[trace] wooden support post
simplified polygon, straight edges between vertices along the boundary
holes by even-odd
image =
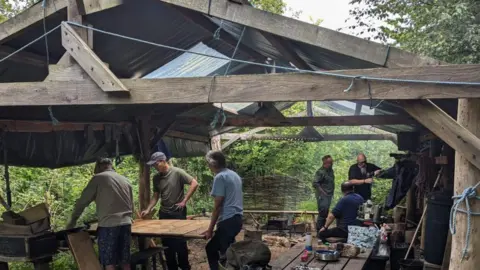
[[[479,254],[480,246],[480,235],[477,231],[480,226],[480,216],[471,216],[470,227],[472,231],[470,233],[470,244],[468,247],[468,257],[462,260],[462,251],[465,245],[465,238],[467,233],[467,214],[459,213],[456,217],[456,234],[452,236],[452,243],[450,265],[450,269],[455,270],[470,270],[477,269],[480,264],[480,258]],[[480,171],[478,167],[472,164],[470,158],[466,157],[463,152],[457,151],[455,159],[454,194],[461,194],[467,188],[476,185],[480,178]],[[458,114],[457,119],[458,123],[464,127],[476,136],[480,136],[480,99],[460,99],[458,103]],[[480,200],[470,199],[470,207],[472,212],[480,212]],[[465,205],[463,204],[460,206],[465,209]],[[473,156],[478,159],[480,156]]]
[[[407,228],[408,230],[408,226],[409,222],[407,221],[411,221],[416,222],[416,206],[415,189],[416,191],[415,185],[412,185],[409,190],[407,194],[406,201],[406,214]]]
[[[83,15],[85,15],[85,9],[83,1],[73,0],[67,0],[68,4],[67,5],[67,17],[68,21],[74,22],[78,23],[83,24]],[[69,55],[68,51],[60,60],[58,64],[66,66],[70,66],[75,63],[75,60]],[[76,32],[84,41],[88,41],[88,35],[87,30],[83,28],[75,27]]]
[[[425,238],[426,232],[426,222],[422,222],[421,225],[421,232],[420,247],[423,251],[425,248],[425,244],[426,236]],[[427,206],[427,198],[425,197],[423,201],[423,208],[424,210]]]
[[[149,123],[148,119],[144,118],[139,121],[139,129],[141,153],[140,162],[139,192],[139,201],[141,210],[145,210],[149,204],[150,198],[150,167],[146,164],[150,157],[150,142],[151,132]]]
[[[137,133],[140,137],[139,139],[140,143],[141,153],[139,165],[139,197],[140,211],[145,210],[148,206],[150,199],[150,167],[146,164],[150,157],[150,145],[151,131],[151,127],[149,123],[150,117],[142,117],[138,123],[139,132]],[[143,250],[148,248],[150,244],[150,239],[145,237],[138,237],[139,250]],[[149,262],[145,263],[147,264],[142,265],[142,269],[149,269]]]

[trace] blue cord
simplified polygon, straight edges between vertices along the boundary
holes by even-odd
[[[58,119],[56,119],[53,113],[52,108],[51,106],[48,107],[49,115],[53,125],[58,125],[60,122],[59,123]]]
[[[471,216],[480,216],[480,212],[472,212],[470,208],[470,199],[475,199],[480,200],[480,196],[477,195],[476,189],[480,186],[480,181],[475,186],[466,188],[461,195],[456,195],[452,197],[455,201],[451,209],[449,225],[452,235],[456,234],[456,218],[457,212],[459,212],[467,214],[467,230],[465,238],[465,245],[462,251],[462,261],[467,255],[467,250],[470,242],[471,230]],[[459,209],[460,204],[465,201],[466,209]]]

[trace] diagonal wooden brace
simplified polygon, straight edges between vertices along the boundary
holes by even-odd
[[[129,91],[127,88],[113,73],[100,59],[80,36],[75,31],[71,26],[64,22],[63,22],[61,27],[62,43],[63,46],[66,50],[102,90],[106,92],[124,92]]]
[[[460,124],[429,100],[412,100],[408,101],[402,101],[401,103],[404,109],[414,118],[423,125],[457,151],[462,154],[465,158],[475,166],[480,169],[480,139]]]

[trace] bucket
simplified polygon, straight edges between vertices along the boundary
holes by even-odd
[[[428,198],[428,205],[425,222],[425,246],[424,251],[425,261],[437,265],[442,265],[446,242],[448,236],[450,212],[453,202],[451,197],[442,192],[435,192]]]
[[[400,262],[404,259],[408,249],[409,244],[403,243],[401,244],[395,244],[391,247],[390,256],[390,266],[391,270],[397,270],[401,269],[401,267]],[[411,249],[408,257],[406,258],[412,258],[412,260],[414,256],[413,252],[413,249]]]
[[[423,262],[419,260],[408,259],[406,260],[402,259],[399,264],[400,264],[400,269],[403,270],[423,270]]]

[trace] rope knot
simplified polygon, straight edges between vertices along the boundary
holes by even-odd
[[[472,187],[465,188],[461,195],[456,195],[452,197],[454,201],[450,214],[450,218],[449,227],[453,236],[456,232],[456,216],[458,212],[463,213],[467,215],[467,228],[465,238],[465,243],[464,247],[462,251],[462,261],[467,257],[467,253],[470,241],[471,233],[471,216],[479,216],[480,212],[475,212],[471,210],[471,204],[470,199],[475,199],[480,200],[480,196],[477,196],[477,192],[476,190],[480,185],[480,181],[474,186],[470,186]],[[465,203],[466,210],[459,208],[461,203]]]
[[[345,93],[350,91],[353,87],[354,84],[356,80],[360,80],[365,79],[366,81],[366,77],[365,77],[361,75],[359,76],[357,76],[353,77],[351,82],[348,88],[344,90]]]
[[[463,199],[468,198],[475,198],[477,193],[475,188],[474,187],[470,187],[466,189],[465,189],[462,194],[462,197]]]

